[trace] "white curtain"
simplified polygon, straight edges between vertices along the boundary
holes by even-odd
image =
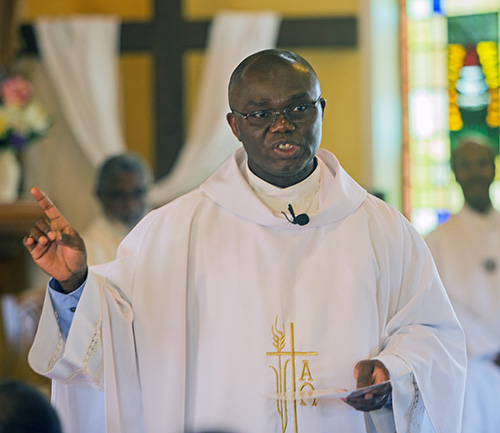
[[[52,82],[66,120],[83,151],[93,165],[98,166],[109,156],[126,149],[121,127],[118,92],[118,76],[119,20],[113,16],[88,15],[59,18],[41,18],[36,21],[35,27],[43,64]]]
[[[170,174],[157,182],[152,192],[154,202],[158,205],[166,203],[198,186],[212,174],[234,151],[240,144],[233,135],[227,122],[225,116],[229,109],[227,98],[227,89],[231,73],[241,60],[254,52],[276,46],[281,19],[272,12],[255,13],[241,12],[222,12],[215,16],[211,26],[206,53],[205,64],[196,109],[189,129],[187,138],[177,161]]]
[[[40,18],[36,23],[36,36],[41,55],[41,61],[31,57],[22,58],[22,73],[32,80],[36,91],[35,96],[53,119],[53,126],[46,138],[23,151],[23,197],[33,200],[28,192],[32,186],[39,186],[52,198],[59,208],[77,230],[82,232],[96,213],[98,205],[93,193],[97,167],[109,155],[123,151],[125,147],[120,124],[120,98],[118,94],[119,82],[117,65],[119,53],[119,22],[114,16],[89,15],[55,18]]]

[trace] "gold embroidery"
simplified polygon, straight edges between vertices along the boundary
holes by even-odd
[[[266,356],[276,356],[278,359],[278,368],[271,366],[269,367],[275,372],[277,398],[276,402],[277,406],[277,411],[281,421],[282,433],[285,433],[288,426],[288,419],[286,393],[287,368],[289,363],[291,364],[292,391],[294,396],[297,391],[296,368],[296,356],[317,356],[317,352],[300,352],[295,351],[294,331],[294,325],[292,321],[290,324],[290,351],[284,351],[286,342],[286,338],[284,326],[279,331],[277,321],[279,317],[276,317],[275,323],[272,327],[273,341],[273,345],[277,351],[273,352],[267,352]],[[314,386],[310,383],[313,379],[307,360],[303,360],[302,373],[299,381],[304,382],[299,389],[302,390],[307,387],[314,391]],[[294,397],[293,404],[294,433],[298,433],[297,410],[297,401]],[[318,405],[315,398],[312,403],[312,407]],[[304,406],[306,404],[302,398],[300,404]]]
[[[306,382],[301,385],[300,390],[301,392],[305,387],[309,387],[311,390],[315,390],[314,386],[310,383],[314,380],[312,376],[311,372],[309,368],[309,360],[304,360],[302,361],[303,365],[302,372],[300,379],[299,377],[299,381]],[[307,404],[302,398],[299,403],[303,406],[307,405]],[[312,406],[316,406],[317,404],[316,398],[312,400]]]
[[[306,374],[308,377],[307,381],[308,380],[313,380],[308,364],[309,361],[307,360],[303,360],[303,367],[301,376],[299,380],[302,381],[306,381],[305,376]]]
[[[310,391],[314,391],[315,388],[314,387],[311,383],[307,382],[301,385],[300,390],[301,391],[305,390],[303,389],[307,387],[308,387],[312,390]],[[311,404],[313,406],[317,406],[317,402],[316,398],[314,398]],[[308,404],[302,399],[301,398],[300,403],[302,406],[306,406]]]

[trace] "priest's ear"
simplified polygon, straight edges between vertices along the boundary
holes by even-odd
[[[241,142],[240,133],[237,122],[236,123],[236,118],[235,114],[231,113],[227,113],[226,118],[229,125],[233,133],[237,139]]]

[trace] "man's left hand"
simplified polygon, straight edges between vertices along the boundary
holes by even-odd
[[[392,391],[391,383],[387,383],[366,392],[360,391],[355,391],[343,400],[357,410],[368,412],[382,408],[388,401]],[[389,372],[383,363],[378,360],[362,360],[355,366],[354,373],[357,383],[357,389],[380,384],[391,379]]]

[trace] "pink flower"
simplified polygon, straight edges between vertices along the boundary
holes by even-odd
[[[19,76],[13,76],[6,79],[1,83],[0,88],[0,98],[5,105],[20,106],[25,104],[29,101],[32,96],[33,92],[33,88],[32,84],[28,81]]]

